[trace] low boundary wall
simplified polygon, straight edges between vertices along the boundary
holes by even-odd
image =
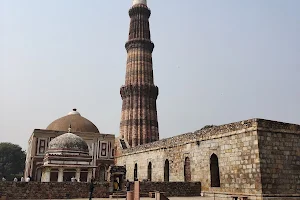
[[[201,190],[201,183],[199,182],[140,182],[140,193],[147,193],[155,191],[164,192],[167,197],[183,197],[196,196],[200,196]],[[131,189],[133,189],[133,184],[132,182]]]
[[[55,182],[46,183],[38,182],[0,182],[0,192],[2,195],[6,195],[11,199],[65,199],[68,195],[68,199],[81,198],[89,198],[89,183],[67,182],[61,182],[63,183]],[[94,193],[93,192],[95,198],[109,198],[109,183],[99,183],[99,184],[95,184]]]
[[[11,199],[63,199],[88,198],[89,192],[89,183],[65,182],[52,182],[48,183],[36,182],[0,182],[0,192],[2,195],[6,195]],[[166,196],[171,197],[178,196],[176,197],[200,196],[201,190],[201,182],[140,182],[140,193],[147,193],[155,191],[164,192]],[[96,183],[93,194],[94,198],[108,198],[111,193],[109,191],[109,183]],[[131,183],[131,189],[133,189],[133,183]]]

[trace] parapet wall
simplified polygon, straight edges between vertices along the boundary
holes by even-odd
[[[0,192],[2,195],[6,195],[11,199],[66,199],[67,195],[69,195],[68,199],[81,198],[88,198],[89,192],[89,183],[65,183],[53,182],[49,183],[33,182],[16,182],[18,183],[10,182],[0,182]],[[108,182],[103,184],[95,184],[94,193],[93,192],[95,198],[109,198],[109,186]]]

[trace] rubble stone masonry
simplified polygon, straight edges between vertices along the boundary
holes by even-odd
[[[65,199],[84,198],[88,198],[89,192],[89,183],[82,183],[60,182],[62,183],[56,182],[45,183],[37,182],[16,182],[18,183],[12,182],[0,182],[0,191],[1,195],[6,195],[10,199]],[[109,183],[103,183],[101,184],[96,184],[94,190],[93,196],[96,198],[109,198]]]
[[[28,183],[24,182],[12,183],[14,182],[0,182],[0,199],[2,195],[7,195],[11,199],[66,199],[69,193],[68,199],[88,198],[89,187],[87,183],[59,183],[55,182],[51,183],[31,182]],[[140,182],[140,194],[147,194],[150,192],[158,191],[163,192],[168,196],[199,196],[201,191],[201,186],[199,182],[195,183],[178,183],[174,182],[166,183],[144,182]],[[102,184],[95,184],[94,194],[94,198],[108,198],[110,193],[109,192],[109,185],[107,182]],[[134,189],[133,182],[131,188]]]
[[[284,123],[279,124],[275,124],[270,121],[264,120],[266,121],[261,122],[258,128],[259,150],[262,181],[262,190],[264,194],[286,194],[285,196],[294,194],[298,194],[300,200],[300,132],[299,125],[284,124]],[[272,127],[268,126],[268,124],[272,124]]]
[[[191,181],[197,182],[201,182],[202,191],[206,193],[233,194],[241,194],[249,196],[250,199],[260,199],[264,196],[283,196],[287,197],[300,195],[300,177],[300,126],[296,125],[260,119],[251,119],[249,120],[213,127],[185,134],[124,150],[116,160],[118,165],[126,165],[128,179],[133,180],[135,164],[137,165],[137,175],[139,180],[148,179],[148,166],[151,161],[151,177],[152,181],[165,181],[165,161],[169,160],[169,181],[174,182],[185,181],[185,172],[184,168],[186,158],[189,158],[190,171]],[[217,155],[219,168],[220,187],[212,187],[211,174],[211,161],[210,159],[213,154]]]

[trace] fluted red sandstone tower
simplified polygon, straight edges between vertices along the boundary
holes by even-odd
[[[121,86],[120,93],[123,101],[120,128],[120,132],[121,138],[126,139],[131,147],[159,140],[159,135],[158,126],[156,101],[158,96],[158,87],[154,85],[152,61],[152,53],[155,45],[151,42],[149,22],[151,11],[148,9],[146,0],[134,0],[132,6],[129,11],[129,15],[131,19],[130,23],[129,38],[125,46],[127,51],[127,61],[125,85]]]

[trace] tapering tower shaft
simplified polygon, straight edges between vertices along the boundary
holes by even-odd
[[[154,85],[153,75],[152,56],[154,45],[151,41],[150,33],[149,18],[151,13],[146,4],[146,0],[134,0],[134,4],[129,11],[129,15],[131,19],[130,23],[129,38],[125,46],[127,51],[127,61],[125,83],[121,88],[120,91],[123,103],[122,104],[122,110],[120,128],[120,134],[122,138],[126,139],[131,146],[132,147],[159,140],[159,136],[157,114],[157,109],[156,102],[158,94],[158,87]]]

